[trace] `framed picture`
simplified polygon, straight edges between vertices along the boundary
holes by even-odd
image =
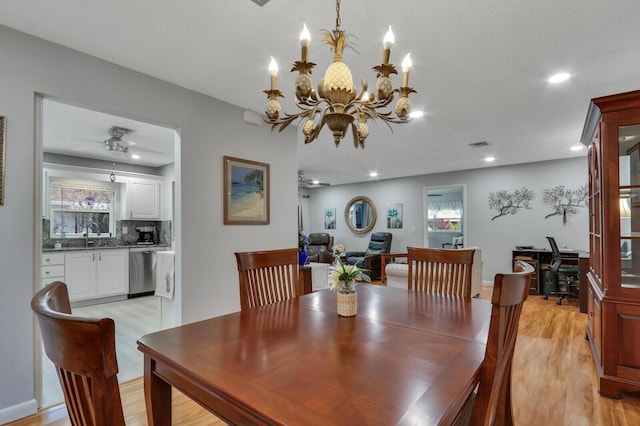
[[[394,204],[389,204],[387,210],[387,228],[392,229],[401,229],[403,226],[403,203],[396,203]]]
[[[5,148],[6,140],[6,117],[0,115],[0,205],[4,205],[5,174],[6,158],[6,152]]]
[[[225,156],[223,160],[224,177],[223,181],[224,189],[224,199],[223,203],[224,213],[224,224],[231,225],[256,225],[269,224],[270,216],[270,185],[269,164]]]
[[[325,208],[324,211],[324,229],[336,229],[336,208]]]

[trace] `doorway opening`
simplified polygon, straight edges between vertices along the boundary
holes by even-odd
[[[172,297],[158,297],[151,290],[143,297],[130,297],[129,274],[129,247],[137,247],[141,240],[151,249],[175,253],[180,249],[180,206],[174,201],[180,199],[180,136],[178,128],[102,112],[48,96],[37,95],[35,101],[36,200],[35,233],[36,261],[43,267],[35,273],[34,292],[51,281],[64,281],[69,287],[73,313],[81,316],[113,318],[117,327],[116,346],[119,368],[118,378],[121,383],[143,375],[142,355],[137,351],[136,340],[145,334],[175,325],[179,322],[180,276],[177,263]],[[41,339],[37,330],[34,336],[36,396],[40,409],[64,402],[54,368],[42,350]],[[117,258],[119,253],[122,267],[102,269],[78,258],[97,251],[106,255],[93,258]],[[86,288],[74,293],[74,282],[89,283]],[[119,274],[116,278],[100,279],[104,271]],[[44,259],[55,259],[56,264],[47,269]],[[109,288],[102,288],[100,282],[120,283]],[[108,218],[103,227],[99,221]]]
[[[432,187],[425,187],[423,192],[424,206],[424,247],[435,248],[461,248],[465,246],[464,234],[466,227],[466,217],[465,213],[466,197],[466,185],[462,184],[458,185],[452,185]]]

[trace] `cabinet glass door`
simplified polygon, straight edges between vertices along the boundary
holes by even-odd
[[[630,126],[620,126],[618,135],[619,147],[619,210],[620,232],[619,236],[621,267],[621,287],[639,289],[640,285],[640,124]]]

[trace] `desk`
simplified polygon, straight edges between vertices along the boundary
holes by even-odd
[[[534,267],[535,271],[533,275],[532,275],[529,292],[530,295],[537,295],[541,294],[540,287],[541,276],[540,271],[546,268],[551,263],[553,254],[551,250],[534,248],[528,249],[521,249],[517,248],[512,251],[512,265],[516,257],[523,256],[532,258],[532,261],[527,261]],[[584,252],[577,250],[559,250],[563,258],[572,258],[571,260],[564,262],[568,264],[575,258],[574,264],[577,266],[579,262],[579,256]],[[584,286],[584,292],[586,292],[586,282],[580,281],[580,292],[583,293],[583,284]]]
[[[173,386],[231,424],[351,425],[360,424],[451,424],[478,380],[489,326],[491,306],[487,300],[453,298],[379,286],[357,284],[359,309],[357,317],[343,318],[336,315],[336,294],[328,290],[312,293],[293,300],[239,312],[146,335],[138,341],[138,349],[144,353],[144,385],[148,421],[150,425],[166,425],[171,423],[171,390]]]
[[[394,260],[394,262],[396,258],[407,258],[407,253],[384,253],[380,255],[381,257],[381,269],[380,274],[382,283],[386,282],[386,268],[387,260]]]

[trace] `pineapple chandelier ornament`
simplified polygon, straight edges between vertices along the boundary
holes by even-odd
[[[295,81],[296,106],[302,110],[295,114],[286,114],[280,119],[281,106],[277,98],[285,96],[276,87],[278,67],[272,56],[269,68],[271,79],[271,89],[263,91],[268,97],[265,121],[272,124],[272,130],[279,126],[280,132],[296,120],[303,122],[303,132],[306,144],[314,141],[326,124],[333,133],[336,148],[345,136],[351,126],[355,148],[363,147],[368,133],[367,120],[381,119],[391,128],[390,123],[400,124],[409,122],[410,103],[408,95],[417,91],[408,86],[409,71],[411,67],[411,55],[407,54],[402,64],[403,76],[402,87],[393,90],[390,74],[399,74],[394,65],[389,62],[391,48],[394,42],[393,34],[390,26],[383,42],[383,63],[374,67],[378,78],[373,95],[367,92],[368,87],[364,77],[361,81],[361,93],[356,97],[351,71],[342,60],[344,48],[348,46],[347,34],[341,29],[340,0],[336,0],[336,29],[332,31],[323,31],[324,40],[332,49],[334,53],[333,63],[328,67],[323,78],[318,82],[317,91],[313,91],[313,85],[310,74],[316,64],[308,61],[308,52],[310,41],[309,32],[305,24],[300,36],[301,52],[301,61],[296,61],[291,70],[300,72]],[[394,99],[394,92],[400,93],[395,109],[396,117],[392,116],[389,105]]]

